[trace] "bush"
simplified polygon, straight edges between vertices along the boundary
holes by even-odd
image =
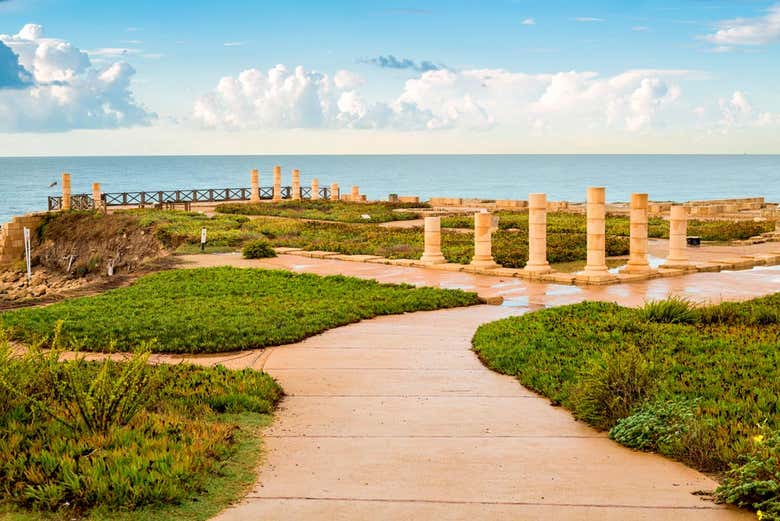
[[[697,321],[697,314],[693,303],[683,298],[677,297],[672,297],[665,300],[653,301],[647,302],[640,310],[640,315],[643,320],[651,322],[670,324],[689,324]]]
[[[755,435],[752,439],[751,447],[729,471],[716,493],[716,497],[721,501],[730,503],[754,509],[759,512],[759,519],[780,521],[780,431],[771,432]]]
[[[238,413],[250,411],[269,413],[281,397],[281,390],[267,374],[249,370],[234,373],[222,368],[195,367],[190,365],[154,366],[146,364],[148,353],[137,353],[125,361],[88,362],[81,356],[61,362],[62,352],[56,349],[46,353],[34,347],[23,355],[13,354],[7,342],[0,342],[0,391],[5,398],[0,403],[0,503],[38,511],[58,511],[68,518],[78,517],[96,507],[113,512],[151,506],[178,504],[202,493],[208,481],[219,476],[223,465],[235,455],[239,428],[233,420],[221,415],[220,402],[231,403],[223,409]]]
[[[420,217],[419,213],[412,211],[394,211],[409,208],[422,208],[429,206],[425,203],[399,203],[381,202],[359,203],[344,201],[333,201],[321,199],[317,200],[285,201],[271,203],[247,204],[242,203],[224,204],[218,205],[216,209],[217,213],[230,214],[276,216],[280,217],[354,223],[377,223],[416,219]],[[368,215],[370,219],[365,219],[363,215]]]
[[[636,345],[629,345],[623,349],[606,351],[591,359],[590,367],[587,369],[574,392],[574,409],[577,417],[601,429],[607,429],[620,419],[629,415],[635,407],[646,399],[652,390],[653,384],[652,367]]]
[[[619,419],[609,432],[609,437],[619,443],[638,450],[659,452],[663,454],[672,454],[679,450],[678,444],[684,433],[688,432],[697,408],[696,401],[678,399],[674,400],[660,400],[648,402],[632,415]]]
[[[243,249],[243,257],[246,259],[255,259],[276,257],[277,255],[272,246],[266,240],[255,240],[245,245]]]

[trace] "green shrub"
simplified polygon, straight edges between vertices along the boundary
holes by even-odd
[[[640,310],[640,315],[643,320],[651,322],[671,324],[689,324],[697,321],[697,315],[694,304],[688,300],[678,297],[672,297],[665,300],[651,301],[646,303]]]
[[[0,503],[34,511],[58,511],[65,518],[77,518],[95,508],[113,512],[181,503],[202,494],[207,483],[220,475],[222,467],[234,456],[240,432],[235,422],[220,412],[270,412],[281,397],[281,390],[268,375],[250,370],[231,372],[223,368],[196,367],[191,365],[159,366],[147,365],[145,353],[137,354],[122,362],[112,361],[88,362],[81,356],[60,362],[62,352],[56,349],[48,352],[33,347],[24,354],[14,354],[6,341],[0,341],[0,392],[4,398],[0,403]]]
[[[272,246],[265,240],[255,240],[245,245],[243,249],[243,257],[247,259],[255,259],[277,257],[276,253]]]
[[[754,436],[750,448],[729,471],[716,493],[716,497],[721,501],[730,503],[754,509],[759,512],[758,519],[780,521],[780,430]]]
[[[653,387],[652,367],[636,345],[629,345],[624,348],[606,351],[591,359],[590,366],[584,374],[574,392],[574,409],[576,416],[601,429],[607,429],[613,426],[618,420],[627,416],[650,395]]]
[[[216,212],[224,214],[259,215],[292,218],[354,223],[377,223],[416,219],[420,217],[419,213],[411,211],[395,211],[400,209],[429,207],[426,203],[401,203],[379,202],[359,203],[344,201],[332,201],[324,199],[317,200],[285,201],[270,203],[248,204],[238,203],[217,205]],[[369,215],[369,220],[363,217]]]
[[[697,408],[696,401],[678,399],[674,400],[658,400],[648,402],[630,416],[619,419],[609,432],[610,438],[624,445],[638,450],[659,452],[665,454],[673,454],[679,450],[678,444],[684,433],[688,432]]]

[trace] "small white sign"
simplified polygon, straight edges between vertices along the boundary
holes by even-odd
[[[29,285],[31,281],[31,238],[30,229],[25,227],[23,230],[24,237],[25,251],[26,262],[27,274],[27,281]]]
[[[205,244],[207,241],[207,230],[204,226],[201,231],[201,244]]]

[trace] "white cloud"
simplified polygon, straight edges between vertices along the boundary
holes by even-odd
[[[665,70],[632,70],[607,78],[592,72],[571,71],[552,74],[529,74],[498,69],[437,70],[425,72],[405,82],[402,92],[392,99],[370,103],[359,91],[363,80],[348,71],[339,71],[332,79],[327,75],[297,67],[293,71],[279,64],[266,73],[255,69],[246,70],[237,76],[221,78],[215,90],[198,99],[194,109],[194,120],[206,127],[235,129],[264,128],[390,128],[400,130],[439,130],[443,129],[484,130],[500,127],[535,133],[576,128],[610,129],[632,133],[651,129],[679,100],[682,92],[676,80],[696,78],[691,71]]]
[[[536,25],[536,22],[534,18],[525,18],[521,23],[521,25],[529,26]]]
[[[722,133],[728,133],[733,130],[741,129],[751,127],[763,127],[773,125],[780,125],[780,114],[776,114],[768,112],[763,112],[755,109],[748,99],[745,93],[736,90],[729,99],[720,99],[718,104],[720,109],[721,118],[719,122]]]
[[[711,43],[724,46],[731,45],[765,45],[780,40],[780,3],[769,8],[765,16],[754,18],[741,18],[723,21],[717,24],[718,30],[701,38]]]
[[[646,26],[633,26],[632,29],[632,31],[639,32],[646,32],[650,30],[650,28]]]
[[[606,20],[602,18],[590,17],[575,17],[574,20],[581,23],[598,23],[605,22]]]
[[[223,43],[223,46],[228,47],[239,47],[245,45],[245,42],[239,41],[233,41],[231,42],[227,42]]]
[[[60,39],[46,38],[41,25],[27,24],[15,35],[0,34],[0,41],[17,55],[19,65],[29,72],[30,78],[29,85],[22,89],[0,91],[0,132],[53,131],[64,131],[79,128],[110,128],[146,124],[154,117],[134,100],[130,87],[130,81],[135,72],[131,66],[125,63],[113,63],[103,68],[94,67],[87,53]],[[116,51],[103,49],[101,54],[112,58]]]

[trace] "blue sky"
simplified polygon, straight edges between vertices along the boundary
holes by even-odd
[[[538,2],[527,0],[394,2],[336,1],[243,2],[0,0],[0,154],[204,153],[487,152],[731,152],[780,153],[780,1],[656,1]]]

